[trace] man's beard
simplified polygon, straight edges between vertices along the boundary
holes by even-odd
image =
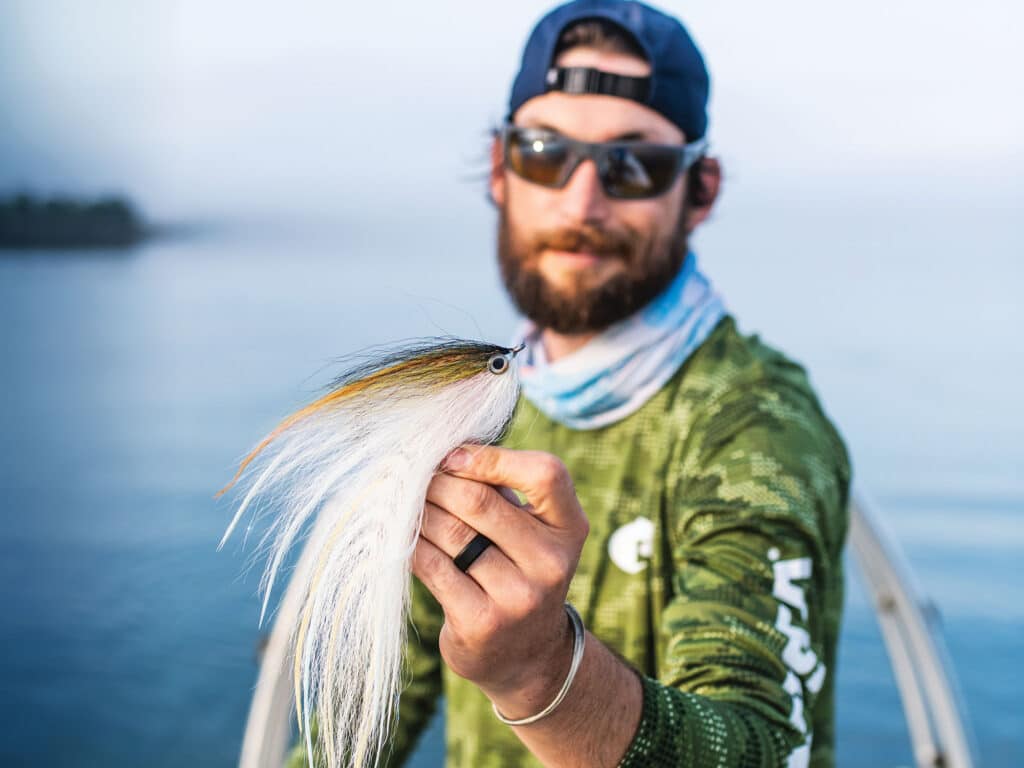
[[[587,226],[541,232],[526,243],[517,242],[509,224],[505,206],[499,212],[498,250],[500,270],[505,287],[519,311],[539,326],[563,334],[575,334],[598,331],[628,317],[646,305],[666,288],[679,272],[688,250],[685,209],[681,211],[676,229],[669,238],[645,239],[633,229],[609,230]],[[575,252],[583,251],[622,261],[624,269],[601,282],[595,282],[586,268],[576,271],[568,289],[551,285],[538,269],[537,262],[545,249]]]

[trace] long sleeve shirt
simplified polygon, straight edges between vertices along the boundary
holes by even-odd
[[[672,378],[641,410],[610,426],[582,432],[554,422],[522,398],[503,442],[506,447],[550,451],[566,464],[591,527],[568,597],[580,612],[589,631],[638,670],[643,686],[643,710],[639,727],[620,764],[624,768],[719,766],[726,768],[832,766],[836,646],[843,598],[841,554],[846,532],[850,467],[842,440],[823,411],[802,368],[755,337],[741,336],[727,317]],[[444,617],[436,600],[416,581],[407,662],[412,682],[402,695],[389,765],[401,765],[443,693],[446,706],[446,767],[451,768],[501,768],[540,765],[509,728],[495,719],[488,700],[475,686],[451,673],[441,662],[437,641]]]

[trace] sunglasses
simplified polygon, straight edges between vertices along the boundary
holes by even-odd
[[[569,138],[549,129],[505,125],[502,134],[505,165],[523,179],[548,188],[559,189],[565,186],[574,172],[584,160],[591,159],[595,164],[603,191],[610,198],[634,200],[657,197],[667,192],[679,175],[704,156],[707,144],[702,140],[686,145],[671,145],[632,141],[589,143]]]

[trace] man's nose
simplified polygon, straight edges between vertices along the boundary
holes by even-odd
[[[560,190],[559,201],[560,214],[567,225],[597,224],[605,220],[609,212],[610,203],[602,188],[595,162],[586,158],[575,170],[564,187]]]

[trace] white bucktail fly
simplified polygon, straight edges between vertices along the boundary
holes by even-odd
[[[365,358],[335,381],[326,395],[283,420],[245,459],[224,492],[238,483],[241,500],[219,546],[223,546],[247,510],[266,509],[274,514],[261,543],[269,555],[261,586],[263,597],[260,624],[264,621],[270,596],[288,550],[304,535],[316,554],[316,564],[306,577],[304,605],[293,629],[295,702],[300,731],[306,740],[309,759],[334,767],[359,768],[375,765],[386,745],[402,684],[402,661],[409,604],[410,560],[419,532],[427,487],[445,456],[463,443],[491,443],[499,438],[510,420],[520,389],[513,359],[519,350],[473,341],[441,339],[413,343]],[[310,723],[315,712],[320,736],[313,744]]]

